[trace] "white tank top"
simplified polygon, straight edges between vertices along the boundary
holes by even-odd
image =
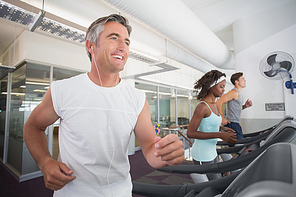
[[[51,86],[51,91],[54,109],[60,118],[59,137],[59,160],[67,165],[74,173],[77,178],[58,191],[53,194],[60,197],[70,196],[112,196],[116,197],[121,196],[131,196],[131,190],[132,186],[129,172],[130,168],[128,158],[128,146],[131,133],[134,129],[139,115],[143,108],[145,101],[145,93],[130,86],[122,80],[117,86],[108,88],[98,86],[91,81],[86,73],[69,79],[53,82]]]

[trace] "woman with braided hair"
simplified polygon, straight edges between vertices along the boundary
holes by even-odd
[[[236,138],[235,133],[233,130],[226,127],[221,127],[222,117],[219,113],[216,106],[216,99],[222,96],[225,90],[226,81],[225,74],[217,70],[212,70],[208,72],[197,81],[195,82],[194,87],[196,93],[197,91],[197,99],[201,101],[197,105],[188,127],[187,132],[187,136],[190,138],[195,138],[195,141],[192,147],[192,153],[193,161],[195,165],[200,165],[218,163],[216,148],[217,138],[221,138],[223,140],[228,143],[232,143],[236,142]],[[208,179],[211,180],[221,177],[221,174],[209,173],[211,174],[207,174]]]

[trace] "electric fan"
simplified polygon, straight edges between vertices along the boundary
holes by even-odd
[[[285,52],[280,51],[276,51],[269,54],[264,57],[261,61],[259,67],[261,74],[265,77],[269,79],[275,79],[273,80],[281,79],[283,80],[288,77],[291,79],[285,83],[286,88],[291,89],[292,94],[294,94],[294,88],[296,87],[296,83],[293,83],[291,72],[293,71],[295,63],[293,57],[289,54]]]

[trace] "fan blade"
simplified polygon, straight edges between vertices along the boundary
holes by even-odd
[[[284,61],[280,62],[280,64],[281,66],[279,67],[284,68],[288,71],[290,71],[290,70],[292,67],[292,63],[289,61]]]
[[[271,77],[273,77],[277,75],[278,74],[278,70],[268,70],[270,71],[266,71],[264,72],[266,76]]]
[[[270,66],[271,65],[272,65],[276,62],[275,59],[277,55],[278,54],[274,54],[270,56],[267,58],[267,61]]]

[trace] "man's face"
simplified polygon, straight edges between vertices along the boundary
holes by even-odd
[[[104,32],[103,30],[99,37],[98,43],[98,47],[94,50],[97,63],[98,66],[101,67],[104,72],[113,73],[117,73],[123,70],[129,55],[129,46],[130,42],[128,32],[126,28],[121,24],[114,22],[109,22],[105,24]]]
[[[241,76],[238,81],[238,85],[242,87],[242,88],[246,87],[246,81],[244,77],[245,76]]]

